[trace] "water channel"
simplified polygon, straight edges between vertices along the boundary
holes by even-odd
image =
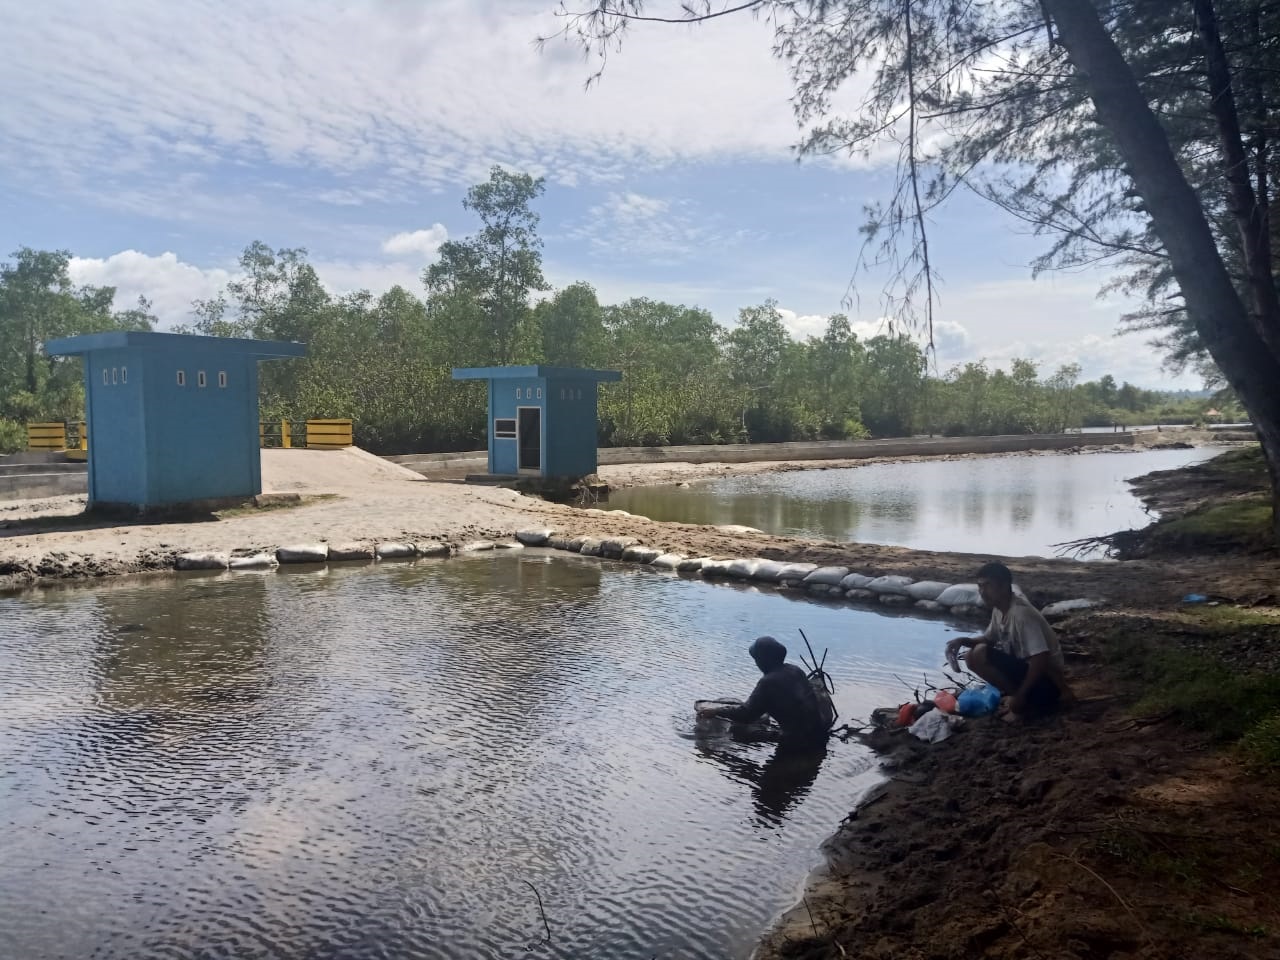
[[[639,567],[527,552],[440,561],[134,580],[0,597],[0,815],[6,842],[0,862],[0,943],[6,956],[28,958],[203,958],[339,960],[534,956],[559,958],[744,957],[771,918],[794,901],[822,841],[878,776],[871,756],[858,745],[835,743],[820,766],[788,770],[773,762],[773,745],[696,735],[691,703],[702,696],[745,695],[757,675],[744,650],[752,635],[769,632],[798,648],[797,626],[826,648],[842,716],[860,716],[906,695],[894,676],[938,675],[941,645],[959,626],[799,601],[767,590],[709,584]],[[552,936],[547,944],[534,893],[541,895]]]
[[[1179,450],[1019,455],[872,463],[852,468],[805,470],[729,477],[682,486],[637,487],[611,492],[608,506],[659,520],[709,524],[744,524],[772,533],[834,541],[878,543],[922,549],[1024,556],[1055,556],[1055,544],[1147,525],[1151,520],[1125,481],[1153,471],[1172,469],[1205,460],[1222,451],[1217,447]]]

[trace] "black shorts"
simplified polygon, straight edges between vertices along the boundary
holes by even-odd
[[[1030,689],[1025,698],[1028,711],[1034,713],[1047,713],[1056,709],[1061,698],[1061,692],[1056,682],[1048,676],[1042,676]],[[988,662],[1010,681],[1015,691],[1020,688],[1026,677],[1029,667],[1027,662],[993,646],[988,643],[987,656]]]

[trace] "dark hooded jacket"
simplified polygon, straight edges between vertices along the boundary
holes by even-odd
[[[795,665],[785,663],[786,648],[771,638],[761,638],[752,645],[750,652],[764,673],[746,702],[739,707],[725,708],[716,714],[735,722],[752,722],[767,714],[782,728],[783,735],[789,740],[825,741],[828,731],[816,693],[805,672]]]

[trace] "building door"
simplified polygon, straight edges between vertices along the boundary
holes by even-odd
[[[541,472],[541,409],[537,407],[520,407],[517,411],[518,423],[517,427],[518,439],[518,470]]]

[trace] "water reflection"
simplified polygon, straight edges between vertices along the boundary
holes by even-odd
[[[1205,448],[1124,453],[1053,454],[871,464],[849,469],[799,471],[724,478],[687,487],[637,487],[611,493],[610,505],[655,519],[710,524],[747,524],[773,533],[830,540],[893,544],[923,549],[1014,555],[1053,556],[1054,544],[1145,525],[1150,519],[1131,493],[1125,478],[1205,460],[1218,451]]]
[[[816,747],[800,746],[772,738],[772,751],[762,763],[742,749],[742,745],[758,746],[762,741],[760,737],[730,727],[728,731],[712,729],[700,730],[695,742],[698,754],[720,765],[729,779],[750,786],[757,822],[763,826],[778,827],[786,821],[788,813],[803,800],[813,787],[827,754],[826,744]]]
[[[516,956],[541,935],[536,907],[523,880],[538,886],[556,935],[542,957],[628,960],[658,956],[742,956],[817,859],[817,845],[876,778],[872,757],[856,744],[837,744],[826,759],[789,757],[770,744],[698,741],[691,709],[695,700],[754,683],[759,671],[741,654],[746,639],[764,633],[793,638],[799,625],[828,657],[841,716],[860,717],[903,696],[894,677],[938,670],[949,624],[797,602],[769,592],[715,587],[633,566],[554,560],[532,551],[511,556],[121,583],[110,588],[0,597],[0,816],[6,825],[5,857],[0,857],[0,940],[12,956],[128,958],[480,958]]]

